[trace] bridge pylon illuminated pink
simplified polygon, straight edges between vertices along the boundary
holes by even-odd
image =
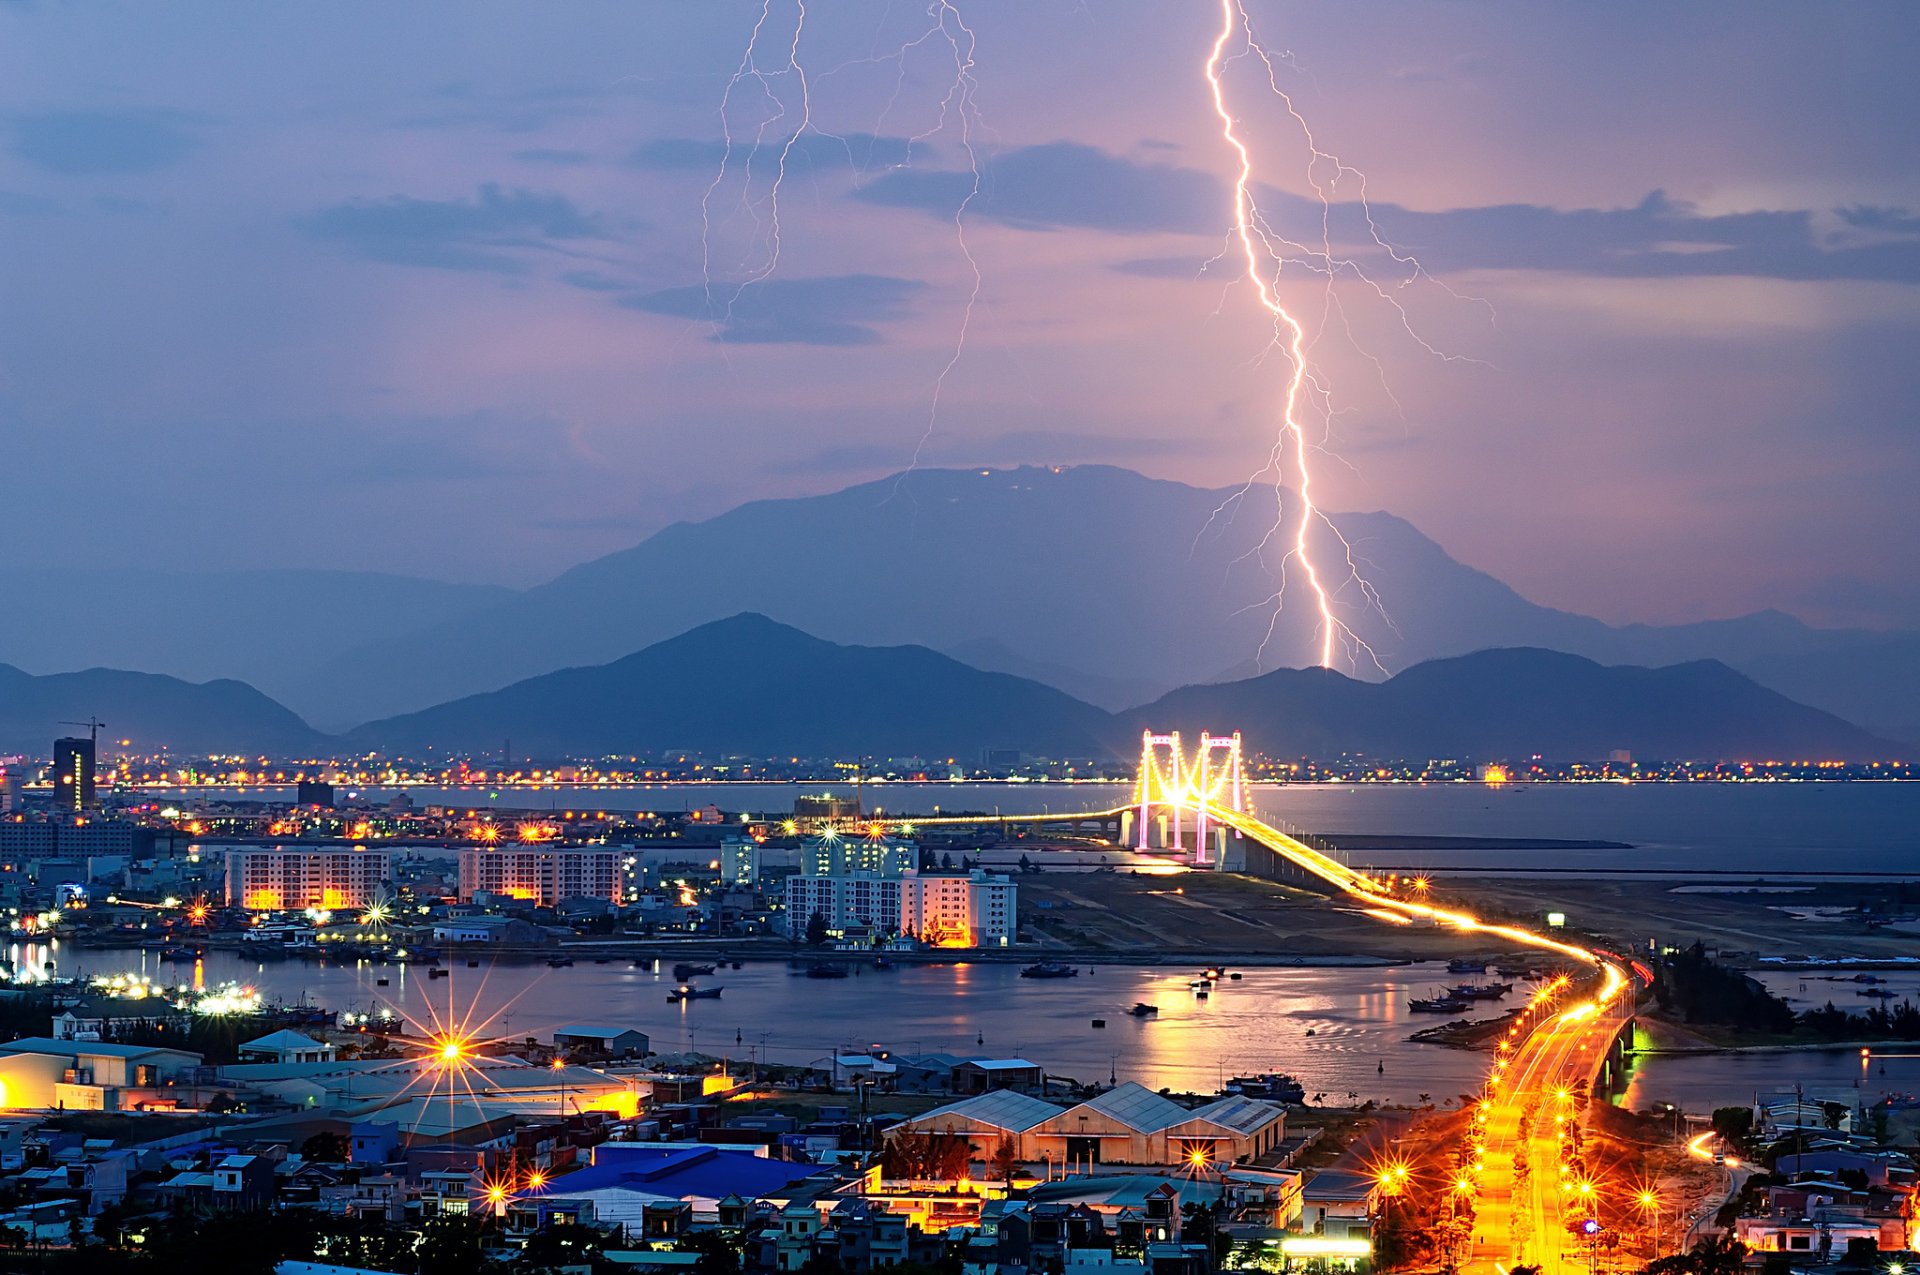
[[[1156,814],[1165,819],[1164,848],[1178,852],[1186,849],[1183,822],[1186,811],[1193,811],[1194,866],[1208,866],[1208,827],[1212,808],[1221,807],[1244,813],[1246,797],[1240,733],[1219,737],[1203,731],[1197,748],[1190,759],[1177,732],[1159,734],[1144,730],[1136,799],[1138,809],[1136,849],[1151,849],[1150,837]]]

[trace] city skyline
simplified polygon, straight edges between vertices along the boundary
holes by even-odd
[[[805,141],[787,191],[782,258],[730,322],[712,322],[698,290],[702,191],[716,174],[717,109],[759,8],[745,5],[544,22],[510,15],[449,31],[446,13],[235,14],[211,7],[111,17],[11,7],[0,125],[0,264],[21,303],[0,326],[0,409],[15,422],[0,491],[22,516],[15,548],[41,565],[347,566],[521,584],[747,500],[827,492],[922,460],[929,464],[1114,463],[1205,486],[1231,485],[1265,460],[1276,371],[1260,364],[1246,289],[1197,272],[1224,235],[1227,168],[1198,74],[1212,31],[1206,15],[1135,4],[965,5],[976,46],[986,193],[967,215],[983,300],[929,432],[930,392],[953,347],[968,282],[950,222],[964,168],[954,130],[928,138],[907,166],[904,140],[937,124],[939,61],[910,57],[896,103],[890,50],[919,16],[861,4],[815,19],[802,44],[823,132]],[[1911,539],[1917,459],[1905,426],[1920,268],[1909,57],[1920,29],[1901,8],[1535,11],[1253,6],[1324,146],[1366,169],[1382,228],[1472,303],[1425,285],[1409,292],[1420,335],[1462,362],[1437,359],[1357,302],[1351,316],[1400,407],[1353,348],[1327,354],[1346,406],[1323,484],[1330,509],[1390,509],[1535,600],[1619,621],[1691,620],[1777,606],[1821,623],[1914,624],[1920,609],[1912,568],[1891,547]],[[1244,115],[1270,173],[1293,178],[1272,205],[1307,217],[1300,153],[1267,103]],[[724,186],[713,226],[717,281],[754,276],[755,224]],[[102,42],[100,23],[126,24],[139,38]]]

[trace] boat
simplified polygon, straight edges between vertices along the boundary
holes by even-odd
[[[549,959],[546,963],[551,968],[564,968],[573,966],[574,962],[571,957],[555,957]]]
[[[686,963],[679,963],[673,966],[673,975],[676,980],[684,981],[695,976],[710,975],[716,973],[716,966],[711,964],[706,965]]]
[[[841,966],[822,963],[808,965],[805,971],[805,977],[817,979],[844,979],[850,976],[848,971]]]
[[[199,959],[199,954],[191,950],[182,948],[164,948],[158,958],[163,961],[176,962],[192,962]]]
[[[1204,971],[1203,977],[1209,980],[1217,981],[1224,975],[1224,970],[1219,967],[1210,967]]]
[[[1048,961],[1034,964],[1021,970],[1020,977],[1038,979],[1052,979],[1076,977],[1079,971],[1074,967],[1058,962]]]
[[[1228,973],[1227,977],[1231,981],[1240,981],[1243,976],[1241,972],[1236,971]]]
[[[1195,1000],[1204,1000],[1209,998],[1210,992],[1204,987],[1195,990],[1194,994]]]
[[[670,991],[668,995],[669,1002],[679,1002],[700,999],[718,999],[723,989],[719,986],[699,988],[684,985]]]
[[[895,961],[891,957],[884,955],[877,955],[873,961],[873,967],[877,970],[890,970],[896,968]]]
[[[1463,983],[1449,988],[1447,995],[1453,998],[1468,1001],[1497,1000],[1502,998],[1512,991],[1512,983],[1493,983],[1480,985]]]
[[[1856,995],[1879,999],[1892,999],[1896,994],[1887,988],[1877,987],[1870,987],[1859,991]]]
[[[1528,967],[1521,965],[1510,965],[1496,965],[1496,973],[1502,977],[1511,978],[1523,978],[1531,976],[1532,972]]]
[[[376,979],[376,986],[390,986],[390,978],[383,977]]]
[[[1159,1006],[1149,1003],[1141,1002],[1135,1004],[1128,1012],[1133,1016],[1141,1018],[1157,1016],[1159,1012]]]
[[[444,978],[449,977],[450,971],[441,967],[435,966],[428,969],[428,974],[429,978]]]
[[[1446,968],[1449,973],[1478,974],[1485,974],[1487,962],[1483,959],[1456,958],[1448,961]]]
[[[1205,978],[1200,978],[1189,981],[1189,988],[1198,992],[1203,992],[1211,988],[1212,984],[1212,980]]]
[[[1235,1077],[1226,1083],[1224,1092],[1286,1103],[1300,1104],[1305,1102],[1305,1090],[1303,1084],[1288,1074],[1267,1073],[1262,1075]]]
[[[1096,1029],[1104,1029],[1106,1026],[1106,1020],[1103,1018],[1095,1018],[1091,1020],[1091,1026]]]
[[[477,959],[469,959],[467,962],[467,968],[478,968],[480,963]]]
[[[1456,1013],[1468,1008],[1468,1002],[1451,996],[1442,996],[1426,999],[1414,998],[1409,1000],[1409,1007],[1413,1012],[1434,1013]]]

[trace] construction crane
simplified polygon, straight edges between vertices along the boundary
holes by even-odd
[[[59,724],[87,727],[90,733],[90,742],[97,747],[97,740],[98,730],[108,725],[90,716],[86,721],[78,721],[62,720]]]

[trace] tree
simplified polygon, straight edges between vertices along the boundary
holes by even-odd
[[[456,1215],[442,1215],[428,1220],[420,1227],[420,1238],[416,1249],[418,1275],[480,1275],[488,1266],[482,1251],[480,1224],[475,1219]]]
[[[992,1162],[993,1171],[996,1176],[1010,1183],[1014,1173],[1019,1164],[1018,1145],[1011,1134],[1004,1134],[998,1141],[995,1147]]]
[[[824,947],[828,940],[828,920],[823,913],[816,911],[808,919],[805,934],[805,942],[809,947]]]
[[[344,1163],[350,1160],[351,1150],[349,1139],[339,1132],[322,1131],[311,1136],[302,1143],[300,1153],[304,1160],[328,1163]]]
[[[1711,1126],[1722,1139],[1736,1147],[1743,1146],[1752,1129],[1753,1115],[1751,1108],[1742,1106],[1716,1108],[1712,1113]]]
[[[699,1255],[692,1269],[694,1275],[740,1275],[742,1264],[739,1248],[733,1239],[717,1231],[695,1231],[682,1236],[676,1241],[675,1250],[679,1252],[691,1252]]]

